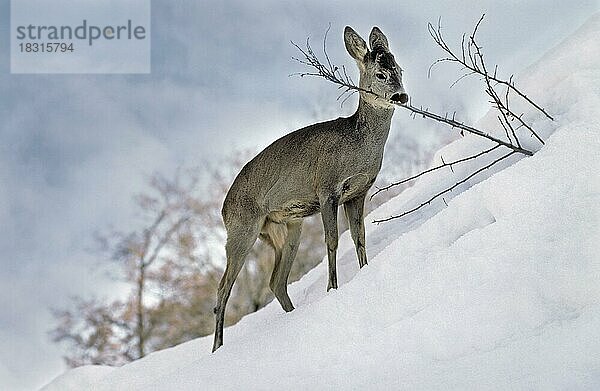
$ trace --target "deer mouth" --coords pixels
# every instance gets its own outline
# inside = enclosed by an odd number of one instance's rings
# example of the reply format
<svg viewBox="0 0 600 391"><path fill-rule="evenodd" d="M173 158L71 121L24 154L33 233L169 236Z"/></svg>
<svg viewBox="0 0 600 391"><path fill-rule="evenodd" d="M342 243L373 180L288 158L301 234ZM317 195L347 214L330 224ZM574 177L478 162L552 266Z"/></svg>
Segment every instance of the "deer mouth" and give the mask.
<svg viewBox="0 0 600 391"><path fill-rule="evenodd" d="M404 104L408 102L409 98L408 94L404 93L396 93L391 96L390 100L394 102L398 102L402 104Z"/></svg>

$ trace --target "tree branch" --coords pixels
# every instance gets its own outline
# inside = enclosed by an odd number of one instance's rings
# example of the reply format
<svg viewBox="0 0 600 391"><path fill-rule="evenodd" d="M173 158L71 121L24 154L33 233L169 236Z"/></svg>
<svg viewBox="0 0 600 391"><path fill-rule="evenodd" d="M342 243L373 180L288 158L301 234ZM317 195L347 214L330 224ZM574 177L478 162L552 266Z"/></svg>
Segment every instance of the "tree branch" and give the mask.
<svg viewBox="0 0 600 391"><path fill-rule="evenodd" d="M172 236L186 221L190 220L191 216L184 216L179 219L167 230L153 249L151 254L144 262L141 266L144 267L148 267L155 261L163 247L170 241Z"/></svg>
<svg viewBox="0 0 600 391"><path fill-rule="evenodd" d="M490 168L501 161L509 157L516 152L512 151L493 161L485 166L480 168L465 178L457 182L452 186L443 190L436 194L426 201L417 206L398 215L391 216L383 219L374 220L373 223L380 223L403 217L404 216L414 212L429 204L436 199L445 194L453 190L460 185L464 183L478 174Z"/></svg>
<svg viewBox="0 0 600 391"><path fill-rule="evenodd" d="M376 192L371 195L370 198L371 199L380 192L389 190L391 188L408 182L418 178L428 173L441 169L445 167L450 167L452 170L452 166L460 163L475 159L479 157L489 153L495 150L500 147L499 143L498 145L465 158L446 163L446 161L442 164L428 169L410 177L397 182L392 183L384 187L378 188Z"/></svg>
<svg viewBox="0 0 600 391"><path fill-rule="evenodd" d="M512 149L515 152L524 154L528 156L532 156L533 152L513 144L502 140L490 135L490 134L470 126L457 121L453 118L449 118L430 112L425 109L415 107L411 105L403 105L397 102L389 101L398 106L428 118L433 119L439 122L445 123L451 126L468 132L475 135L485 138L505 147Z"/></svg>
<svg viewBox="0 0 600 391"><path fill-rule="evenodd" d="M525 94L516 87L511 77L508 81L497 78L497 67L492 75L488 74L477 62L477 58L472 52L473 44L480 49L481 47L475 44L475 37L478 29L486 14L483 14L478 21L466 45L464 34L461 46L461 57L457 56L449 47L442 35L441 18L438 21L437 28L428 22L428 30L435 43L447 53L449 57L436 60L430 67L430 69L437 64L444 62L455 62L459 64L467 70L474 74L477 74L494 82L505 86L514 92L543 114L550 120L555 120L546 110L537 104Z"/></svg>

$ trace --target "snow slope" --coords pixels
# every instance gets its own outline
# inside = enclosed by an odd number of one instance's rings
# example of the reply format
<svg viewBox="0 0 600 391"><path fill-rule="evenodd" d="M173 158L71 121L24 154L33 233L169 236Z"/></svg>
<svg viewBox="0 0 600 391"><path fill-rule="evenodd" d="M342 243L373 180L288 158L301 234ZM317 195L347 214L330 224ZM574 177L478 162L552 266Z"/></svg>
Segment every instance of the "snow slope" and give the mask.
<svg viewBox="0 0 600 391"><path fill-rule="evenodd" d="M289 288L296 310L286 315L276 302L225 330L225 344L216 354L211 354L212 335L155 353L121 368L85 367L64 373L43 390L166 390L311 389L399 389L422 390L463 389L516 389L557 390L600 389L600 183L598 175L600 168L600 14L595 15L576 32L517 78L520 87L556 117L553 123L527 108L526 114L548 143L532 157L519 160L518 156L475 178L447 197L448 208L440 201L408 217L379 225L367 224L369 266L359 271L349 234L342 235L338 252L340 289L326 293L326 262ZM448 171L421 178L415 185L373 212L368 221L407 210L475 169L468 163ZM490 144L468 135L437 152L447 161L467 155ZM479 127L497 130L492 113L480 120ZM523 137L530 148L540 149L534 138ZM396 121L408 121L404 113L396 115Z"/></svg>

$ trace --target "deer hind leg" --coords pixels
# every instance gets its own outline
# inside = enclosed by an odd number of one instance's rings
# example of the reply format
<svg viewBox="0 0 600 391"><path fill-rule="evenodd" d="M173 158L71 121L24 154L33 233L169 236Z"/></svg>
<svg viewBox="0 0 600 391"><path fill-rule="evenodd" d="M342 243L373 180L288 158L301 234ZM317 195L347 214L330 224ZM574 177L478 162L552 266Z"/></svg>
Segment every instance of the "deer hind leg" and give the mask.
<svg viewBox="0 0 600 391"><path fill-rule="evenodd" d="M367 264L367 257L365 247L365 238L364 215L364 205L365 195L362 195L344 203L344 208L352 238L354 242L359 263L360 269Z"/></svg>
<svg viewBox="0 0 600 391"><path fill-rule="evenodd" d="M337 221L338 199L334 196L329 196L323 198L320 202L322 219L324 228L325 238L328 254L328 264L329 278L327 290L333 289L337 289L336 255L338 244L338 226Z"/></svg>
<svg viewBox="0 0 600 391"><path fill-rule="evenodd" d="M259 234L263 219L246 219L245 222L238 222L227 227L227 239L226 246L227 266L220 282L217 294L217 303L215 309L216 320L215 333L213 348L213 352L223 344L223 333L225 309L234 283L244 263L245 258L255 242Z"/></svg>
<svg viewBox="0 0 600 391"><path fill-rule="evenodd" d="M285 242L279 247L273 246L275 250L275 262L273 271L270 280L270 287L272 291L282 307L287 312L293 311L294 307L288 294L287 289L287 283L290 271L298 249L301 234L302 220L287 223L287 236Z"/></svg>

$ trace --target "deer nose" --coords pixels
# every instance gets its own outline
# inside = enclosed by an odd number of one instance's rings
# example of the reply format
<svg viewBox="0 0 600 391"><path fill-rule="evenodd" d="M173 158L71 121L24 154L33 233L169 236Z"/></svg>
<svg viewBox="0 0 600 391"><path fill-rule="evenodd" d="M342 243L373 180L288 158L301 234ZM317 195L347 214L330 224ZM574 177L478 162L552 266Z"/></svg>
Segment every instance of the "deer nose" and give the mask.
<svg viewBox="0 0 600 391"><path fill-rule="evenodd" d="M409 98L408 94L404 93L396 93L392 95L391 100L395 102L399 102L402 104L408 102Z"/></svg>
<svg viewBox="0 0 600 391"><path fill-rule="evenodd" d="M408 102L408 95L406 92L398 93L396 92L390 99L394 102L399 102L403 104L407 102Z"/></svg>

